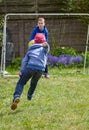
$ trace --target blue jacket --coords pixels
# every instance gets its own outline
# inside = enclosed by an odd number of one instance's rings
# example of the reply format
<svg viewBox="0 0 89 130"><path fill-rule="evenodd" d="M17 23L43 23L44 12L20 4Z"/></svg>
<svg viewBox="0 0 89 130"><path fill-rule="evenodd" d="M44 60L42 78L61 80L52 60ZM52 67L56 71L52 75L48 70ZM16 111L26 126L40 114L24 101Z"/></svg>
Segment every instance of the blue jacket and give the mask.
<svg viewBox="0 0 89 130"><path fill-rule="evenodd" d="M29 40L33 40L36 34L39 33L43 33L45 35L47 43L48 41L48 31L46 27L44 25L44 29L42 30L41 31L37 25L33 30L31 36Z"/></svg>
<svg viewBox="0 0 89 130"><path fill-rule="evenodd" d="M49 50L50 50L49 45L48 46L44 48L42 44L34 44L30 47L29 47L28 51L22 61L21 70L22 73L26 67L32 69L34 69L44 71L47 63L47 59Z"/></svg>

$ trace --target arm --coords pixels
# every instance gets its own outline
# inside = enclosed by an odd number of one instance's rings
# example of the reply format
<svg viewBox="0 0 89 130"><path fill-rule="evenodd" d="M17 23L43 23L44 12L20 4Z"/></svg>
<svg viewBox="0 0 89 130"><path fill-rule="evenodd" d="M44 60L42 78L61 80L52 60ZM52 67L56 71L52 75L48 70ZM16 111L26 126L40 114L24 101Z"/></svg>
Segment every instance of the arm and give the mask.
<svg viewBox="0 0 89 130"><path fill-rule="evenodd" d="M29 40L28 47L29 47L35 43L34 39L33 41L32 39L30 42Z"/></svg>
<svg viewBox="0 0 89 130"><path fill-rule="evenodd" d="M18 73L19 76L21 76L24 69L25 69L28 62L28 56L26 55L23 59L21 65L20 71Z"/></svg>
<svg viewBox="0 0 89 130"><path fill-rule="evenodd" d="M45 34L46 40L48 43L48 31L46 27L45 28Z"/></svg>
<svg viewBox="0 0 89 130"><path fill-rule="evenodd" d="M45 48L48 47L48 43L46 42L45 42L41 45Z"/></svg>
<svg viewBox="0 0 89 130"><path fill-rule="evenodd" d="M28 47L30 47L33 43L34 45L34 38L36 34L36 28L34 28L31 35L29 39Z"/></svg>
<svg viewBox="0 0 89 130"><path fill-rule="evenodd" d="M28 53L27 53L23 59L22 62L20 70L21 72L26 68L29 58Z"/></svg>
<svg viewBox="0 0 89 130"><path fill-rule="evenodd" d="M42 45L46 50L48 53L50 51L50 47L48 43L46 42L45 41Z"/></svg>
<svg viewBox="0 0 89 130"><path fill-rule="evenodd" d="M34 28L29 39L29 41L33 40L36 34L36 28Z"/></svg>

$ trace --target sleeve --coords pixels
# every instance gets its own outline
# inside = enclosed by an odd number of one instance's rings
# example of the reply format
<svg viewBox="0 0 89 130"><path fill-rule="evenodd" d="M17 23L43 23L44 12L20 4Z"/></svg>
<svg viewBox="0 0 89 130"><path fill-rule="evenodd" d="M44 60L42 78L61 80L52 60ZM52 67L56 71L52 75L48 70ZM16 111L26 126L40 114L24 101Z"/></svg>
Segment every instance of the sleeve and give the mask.
<svg viewBox="0 0 89 130"><path fill-rule="evenodd" d="M33 41L32 39L30 42L29 40L28 47L29 47L35 43L34 39Z"/></svg>
<svg viewBox="0 0 89 130"><path fill-rule="evenodd" d="M34 28L29 39L29 41L33 40L36 34L36 28Z"/></svg>
<svg viewBox="0 0 89 130"><path fill-rule="evenodd" d="M50 47L48 43L48 46L47 53L51 52L50 51Z"/></svg>
<svg viewBox="0 0 89 130"><path fill-rule="evenodd" d="M22 72L26 67L29 59L28 52L23 59L21 65L20 71Z"/></svg>
<svg viewBox="0 0 89 130"><path fill-rule="evenodd" d="M48 43L48 31L46 27L45 34L46 40Z"/></svg>
<svg viewBox="0 0 89 130"><path fill-rule="evenodd" d="M45 46L44 49L46 53L49 53L50 49L50 47L48 43L47 44L46 48Z"/></svg>

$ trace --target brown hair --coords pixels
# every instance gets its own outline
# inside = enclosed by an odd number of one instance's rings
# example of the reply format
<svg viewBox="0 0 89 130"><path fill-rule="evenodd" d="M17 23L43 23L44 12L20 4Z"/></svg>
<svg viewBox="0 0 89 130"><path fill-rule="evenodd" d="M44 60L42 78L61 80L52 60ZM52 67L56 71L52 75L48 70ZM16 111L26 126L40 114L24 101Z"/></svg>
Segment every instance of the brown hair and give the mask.
<svg viewBox="0 0 89 130"><path fill-rule="evenodd" d="M39 20L37 21L44 21L45 24L45 19L42 17L41 17L37 19Z"/></svg>

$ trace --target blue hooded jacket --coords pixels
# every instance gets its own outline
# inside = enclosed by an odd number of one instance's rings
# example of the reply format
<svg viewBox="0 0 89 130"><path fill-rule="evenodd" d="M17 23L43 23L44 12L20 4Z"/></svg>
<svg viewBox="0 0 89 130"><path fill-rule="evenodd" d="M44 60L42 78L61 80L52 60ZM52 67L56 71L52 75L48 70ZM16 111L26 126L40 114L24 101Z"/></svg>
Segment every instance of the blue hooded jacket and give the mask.
<svg viewBox="0 0 89 130"><path fill-rule="evenodd" d="M43 47L43 45L38 43L36 44L34 44L30 47L29 47L28 51L22 61L21 70L21 72L24 71L25 68L27 67L27 68L39 70L44 71L45 69L45 65L46 67L47 61L48 53L50 49L49 44L47 44L47 47Z"/></svg>

